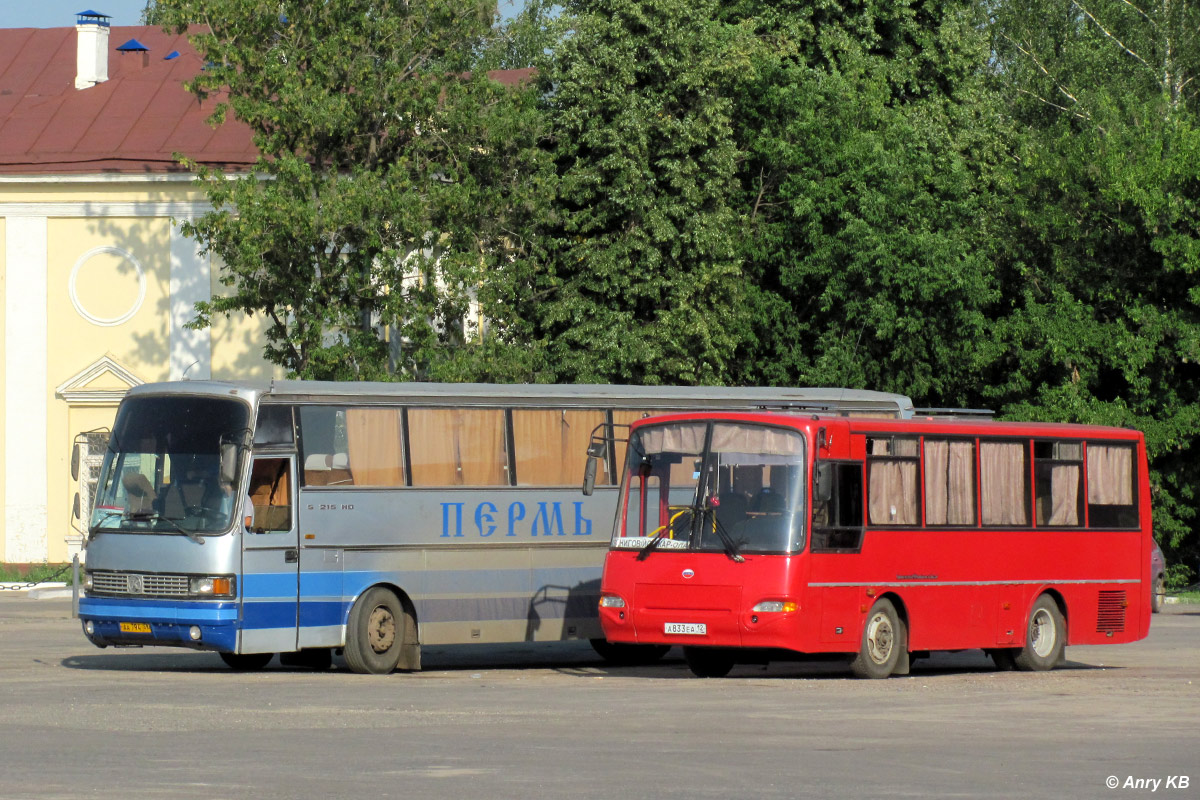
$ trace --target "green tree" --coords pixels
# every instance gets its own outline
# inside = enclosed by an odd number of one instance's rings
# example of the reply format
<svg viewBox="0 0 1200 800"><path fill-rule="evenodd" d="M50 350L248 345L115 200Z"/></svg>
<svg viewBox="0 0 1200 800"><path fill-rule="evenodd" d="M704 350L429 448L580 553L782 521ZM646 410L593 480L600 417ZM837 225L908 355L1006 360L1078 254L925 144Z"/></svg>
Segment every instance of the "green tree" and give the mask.
<svg viewBox="0 0 1200 800"><path fill-rule="evenodd" d="M213 314L262 314L268 319L266 357L300 377L350 379L424 376L468 370L456 345L479 336L471 308L481 274L503 261L510 243L506 231L523 227L516 218L536 202L525 174L538 165L532 87L501 85L488 77L494 2L352 0L320 4L247 0L160 0L154 9L159 21L181 31L191 24L191 40L208 66L189 84L196 96L216 98L215 124L232 115L250 127L260 156L250 175L236 175L190 162L215 209L184 228L222 262L221 280L231 291L199 306L198 325L208 325Z"/></svg>
<svg viewBox="0 0 1200 800"><path fill-rule="evenodd" d="M735 36L714 20L714 0L575 0L565 3L564 35L542 80L552 132L557 181L553 213L540 228L536 258L527 269L532 302L524 312L546 363L545 375L561 381L708 384L727 381L734 352L744 334L739 263L735 251L739 218L730 204L739 152L733 137L732 102L725 90L740 65Z"/></svg>
<svg viewBox="0 0 1200 800"><path fill-rule="evenodd" d="M759 44L737 92L738 139L747 155L740 168L740 209L748 226L741 242L755 312L756 335L748 341L738 380L749 383L842 385L906 392L922 404L951 405L972 402L977 378L976 342L985 335L988 309L998 296L992 266L998 203L1003 202L1008 139L986 71L987 47L969 3L937 0L873 1L856 4L742 1L721 6L726 21L752 29Z"/></svg>
<svg viewBox="0 0 1200 800"><path fill-rule="evenodd" d="M1011 113L1029 129L1029 145L1021 162L1019 202L1014 204L1013 247L1005 295L1011 312L996 320L988 372L991 395L1012 414L1137 427L1145 432L1150 457L1156 529L1168 552L1168 561L1194 566L1200 553L1195 486L1200 477L1194 456L1200 429L1200 157L1196 75L1200 65L1200 9L1189 3L1163 0L1150 6L1124 0L1041 2L1017 0L995 6L990 28L995 40L997 71L1011 89Z"/></svg>

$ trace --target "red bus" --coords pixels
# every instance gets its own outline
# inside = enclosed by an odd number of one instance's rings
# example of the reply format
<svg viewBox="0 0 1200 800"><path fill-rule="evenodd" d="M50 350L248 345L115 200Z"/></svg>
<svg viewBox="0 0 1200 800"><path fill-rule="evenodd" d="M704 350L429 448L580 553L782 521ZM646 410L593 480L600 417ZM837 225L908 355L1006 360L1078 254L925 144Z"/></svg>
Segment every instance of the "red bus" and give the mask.
<svg viewBox="0 0 1200 800"><path fill-rule="evenodd" d="M860 678L907 674L911 658L942 651L983 648L1001 669L1048 670L1061 661L1065 644L1127 643L1147 636L1151 612L1150 553L1153 546L1145 443L1141 432L1107 427L940 418L887 420L756 413L705 413L648 418L632 424L617 520L602 577L600 615L609 642L683 646L688 665L698 677L723 677L738 661L759 663L806 654L843 654Z"/></svg>

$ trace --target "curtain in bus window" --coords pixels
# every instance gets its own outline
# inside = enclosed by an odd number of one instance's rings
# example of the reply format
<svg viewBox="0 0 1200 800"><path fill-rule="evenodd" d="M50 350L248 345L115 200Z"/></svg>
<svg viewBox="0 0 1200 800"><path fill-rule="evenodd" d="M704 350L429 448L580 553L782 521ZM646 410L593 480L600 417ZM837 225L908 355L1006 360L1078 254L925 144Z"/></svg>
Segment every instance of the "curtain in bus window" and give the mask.
<svg viewBox="0 0 1200 800"><path fill-rule="evenodd" d="M518 486L541 485L547 486L581 485L592 431L605 421L605 413L599 410L527 409L513 409L514 456ZM613 485L615 478L608 473L606 460L602 459L597 470L596 485Z"/></svg>
<svg viewBox="0 0 1200 800"><path fill-rule="evenodd" d="M504 422L504 411L497 409L409 409L410 454L413 486L465 485L470 486L487 486L508 485Z"/></svg>
<svg viewBox="0 0 1200 800"><path fill-rule="evenodd" d="M868 496L869 523L877 525L915 525L919 522L917 508L917 463L906 461L889 461L871 460L868 467L869 473Z"/></svg>
<svg viewBox="0 0 1200 800"><path fill-rule="evenodd" d="M968 441L956 441L925 439L925 512L927 525L953 525L972 526L976 525L974 478L975 471L974 444Z"/></svg>
<svg viewBox="0 0 1200 800"><path fill-rule="evenodd" d="M804 452L804 443L802 437L791 431L763 426L719 424L714 426L712 445L712 453L750 453L760 455L785 456L802 456Z"/></svg>
<svg viewBox="0 0 1200 800"><path fill-rule="evenodd" d="M1126 445L1102 445L1089 443L1087 450L1088 504L1093 505L1111 505L1130 506L1134 504L1133 485L1133 447Z"/></svg>
<svg viewBox="0 0 1200 800"><path fill-rule="evenodd" d="M1076 464L1054 464L1051 468L1050 484L1051 482L1050 517L1044 523L1050 526L1079 526L1078 508L1080 467Z"/></svg>
<svg viewBox="0 0 1200 800"><path fill-rule="evenodd" d="M347 408L345 419L348 451L348 463L353 485L364 486L402 486L406 485L403 461L403 441L400 409L392 408Z"/></svg>
<svg viewBox="0 0 1200 800"><path fill-rule="evenodd" d="M982 507L982 521L984 525L1024 525L1028 523L1028 473L1026 462L1028 445L1024 442L980 442L980 472Z"/></svg>
<svg viewBox="0 0 1200 800"><path fill-rule="evenodd" d="M700 454L703 449L706 427L706 423L678 423L642 429L640 433L642 450L648 454L668 452L677 453Z"/></svg>

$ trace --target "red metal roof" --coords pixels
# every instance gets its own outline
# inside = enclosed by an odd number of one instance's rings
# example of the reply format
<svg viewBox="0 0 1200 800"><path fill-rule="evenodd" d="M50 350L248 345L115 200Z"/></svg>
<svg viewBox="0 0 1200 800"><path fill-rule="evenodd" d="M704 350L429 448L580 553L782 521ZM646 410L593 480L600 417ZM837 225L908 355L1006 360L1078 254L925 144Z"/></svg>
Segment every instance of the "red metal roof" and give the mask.
<svg viewBox="0 0 1200 800"><path fill-rule="evenodd" d="M82 90L76 90L76 28L0 29L0 174L123 173L184 172L171 154L178 151L203 163L234 167L252 164L257 156L248 127L232 119L214 130L206 121L217 100L209 98L202 106L182 85L201 70L201 61L184 35L170 34L151 26L119 26L111 28L109 38L108 81ZM116 52L116 45L135 38L149 49L149 54ZM163 60L172 51L179 51L177 59Z"/></svg>
<svg viewBox="0 0 1200 800"><path fill-rule="evenodd" d="M253 165L257 155L249 128L232 118L215 129L206 122L219 98L210 98L202 105L182 87L203 65L184 35L169 34L153 26L119 26L109 29L108 81L80 90L76 90L76 28L0 29L0 174L129 173L185 172L172 156L176 151L205 164L233 167ZM520 86L532 80L534 69L489 72L489 77L507 86ZM116 52L117 45L137 38L150 52ZM179 57L163 60L175 50Z"/></svg>

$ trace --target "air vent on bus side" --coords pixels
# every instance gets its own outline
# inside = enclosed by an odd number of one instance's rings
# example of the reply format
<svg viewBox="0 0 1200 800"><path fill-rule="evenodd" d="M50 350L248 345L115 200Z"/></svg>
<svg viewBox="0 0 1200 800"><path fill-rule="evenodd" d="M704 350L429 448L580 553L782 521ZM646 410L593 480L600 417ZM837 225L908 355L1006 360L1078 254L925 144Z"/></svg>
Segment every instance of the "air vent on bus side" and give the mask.
<svg viewBox="0 0 1200 800"><path fill-rule="evenodd" d="M1126 591L1099 591L1097 626L1097 632L1104 633L1112 633L1123 632L1125 627Z"/></svg>

